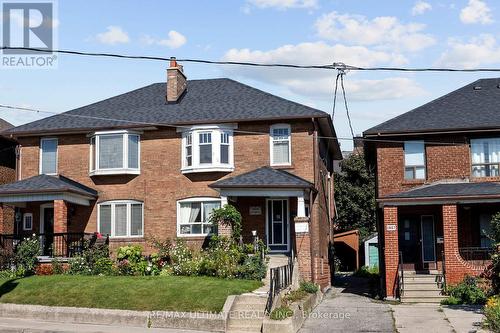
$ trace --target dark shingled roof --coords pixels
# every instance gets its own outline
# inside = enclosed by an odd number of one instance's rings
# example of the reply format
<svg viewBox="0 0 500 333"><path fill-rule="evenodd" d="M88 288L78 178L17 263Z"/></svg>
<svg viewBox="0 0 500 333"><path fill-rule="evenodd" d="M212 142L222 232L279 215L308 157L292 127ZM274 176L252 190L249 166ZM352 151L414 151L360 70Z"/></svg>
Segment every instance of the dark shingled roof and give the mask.
<svg viewBox="0 0 500 333"><path fill-rule="evenodd" d="M488 182L474 183L476 182L465 182L461 183L439 183L430 185L426 185L398 193L386 196L385 198L411 199L418 198L441 197L465 197L488 196L495 196L500 195L500 183Z"/></svg>
<svg viewBox="0 0 500 333"><path fill-rule="evenodd" d="M70 130L87 130L107 128L121 128L143 126L149 124L189 124L219 122L231 122L255 120L290 119L297 118L328 117L327 113L276 96L230 79L205 79L203 80L189 80L187 84L187 91L178 103L166 104L166 83L158 83L147 86L89 105L13 128L6 133L16 135L43 132L62 132Z"/></svg>
<svg viewBox="0 0 500 333"><path fill-rule="evenodd" d="M364 135L400 133L441 131L500 128L500 78L492 78L490 79L481 79L456 90L401 115L369 129L364 132Z"/></svg>
<svg viewBox="0 0 500 333"><path fill-rule="evenodd" d="M0 118L0 132L2 132L9 129L14 127L14 125L12 125L12 124L8 122L3 119Z"/></svg>
<svg viewBox="0 0 500 333"><path fill-rule="evenodd" d="M273 188L309 188L313 186L313 184L301 178L283 170L275 169L268 167L262 167L255 170L232 177L221 180L211 184L209 186L213 188L240 188L244 187Z"/></svg>
<svg viewBox="0 0 500 333"><path fill-rule="evenodd" d="M0 195L17 194L36 193L59 192L70 192L86 196L97 197L97 191L77 182L63 176L38 175L32 177L11 183L2 185L0 185Z"/></svg>

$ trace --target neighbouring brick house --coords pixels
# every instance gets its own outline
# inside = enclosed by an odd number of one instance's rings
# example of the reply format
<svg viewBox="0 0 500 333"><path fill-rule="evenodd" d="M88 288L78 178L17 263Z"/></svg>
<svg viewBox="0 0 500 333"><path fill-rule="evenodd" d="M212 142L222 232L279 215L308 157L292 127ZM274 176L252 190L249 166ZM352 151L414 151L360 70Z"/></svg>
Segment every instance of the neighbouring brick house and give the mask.
<svg viewBox="0 0 500 333"><path fill-rule="evenodd" d="M243 217L243 239L248 242L252 241L254 232L266 242L272 254L296 255L303 278L317 282L324 286L330 283L328 251L332 237L333 197L332 160L341 158L338 142L324 137L336 137L329 114L281 98L229 79L187 80L181 66L173 59L167 72L167 83L157 83L74 110L14 128L8 132L19 142L18 182L0 188L0 201L5 205L14 205L22 218L21 227L15 230L15 237L33 233L42 234L44 254L48 256L71 256L74 250L71 239L80 239L82 233L98 232L109 235L112 249L125 244L139 244L148 249L147 238L182 238L194 246L202 246L210 232L209 216L212 209L228 203L235 205Z"/></svg>
<svg viewBox="0 0 500 333"><path fill-rule="evenodd" d="M404 291L411 286L402 281L405 289L401 290L401 275L425 281L424 273L438 280L445 278L447 283L457 283L466 275L477 275L484 271L491 249L491 242L488 236L492 214L500 211L500 79L481 79L415 109L376 126L364 132L366 157L369 164L376 167L379 242L380 246L381 269L386 295L390 297L404 296L417 298L420 294L413 289L411 293Z"/></svg>
<svg viewBox="0 0 500 333"><path fill-rule="evenodd" d="M13 182L16 180L16 149L17 143L13 140L3 135L3 132L15 126L2 119L0 119L0 184L5 184ZM5 233L12 233L14 230L14 208L7 208L4 213L4 223L0 224L0 234Z"/></svg>

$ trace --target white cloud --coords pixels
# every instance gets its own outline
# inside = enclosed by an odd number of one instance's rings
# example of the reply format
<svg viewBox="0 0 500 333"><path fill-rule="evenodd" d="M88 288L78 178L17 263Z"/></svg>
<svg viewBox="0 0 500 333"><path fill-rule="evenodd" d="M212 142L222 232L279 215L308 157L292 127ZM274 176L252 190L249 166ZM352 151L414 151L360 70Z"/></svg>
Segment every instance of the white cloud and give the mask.
<svg viewBox="0 0 500 333"><path fill-rule="evenodd" d="M168 34L168 38L164 39L160 39L154 38L148 35L143 36L142 41L144 44L151 45L155 44L158 45L162 46L166 46L172 49L180 48L182 46L187 43L187 38L183 35L175 30L171 30Z"/></svg>
<svg viewBox="0 0 500 333"><path fill-rule="evenodd" d="M432 5L430 3L423 1L417 1L413 7L411 11L412 15L421 15L425 13L426 11L430 11L432 9Z"/></svg>
<svg viewBox="0 0 500 333"><path fill-rule="evenodd" d="M101 33L97 34L95 38L99 42L103 44L115 45L116 44L125 44L130 42L130 39L128 35L121 27L117 26L108 26L106 32Z"/></svg>
<svg viewBox="0 0 500 333"><path fill-rule="evenodd" d="M460 15L460 19L463 23L468 24L478 23L485 24L489 24L493 23L493 21L490 8L488 7L486 3L480 0L469 0L468 5L461 10Z"/></svg>
<svg viewBox="0 0 500 333"><path fill-rule="evenodd" d="M400 65L406 63L406 58L399 54L372 50L362 46L347 46L339 44L333 45L321 42L285 45L272 50L265 51L245 49L230 49L222 59L229 61L249 61L263 63L324 64L342 61L348 64L354 64L360 66L370 66L382 64ZM331 101L335 76L335 72L324 70L301 70L273 68L255 68L227 66L223 69L233 76L260 81L264 83L274 84L287 89L291 93L311 98ZM346 88L348 92L348 98L352 100L367 100L390 99L420 95L424 91L412 79L395 77L377 80L364 80L356 79L356 74L349 74L346 80Z"/></svg>
<svg viewBox="0 0 500 333"><path fill-rule="evenodd" d="M431 35L421 32L427 27L423 24L413 23L403 24L395 17L377 17L371 20L361 15L341 14L334 11L320 17L315 24L316 29L319 36L331 40L348 42L352 44L367 45L372 45L387 49L394 49L412 51L417 51L435 44L435 40Z"/></svg>
<svg viewBox="0 0 500 333"><path fill-rule="evenodd" d="M442 53L436 65L459 68L475 68L481 65L500 63L500 46L494 36L489 34L484 34L476 37L467 42L465 42L455 39L450 39L448 42L448 49Z"/></svg>
<svg viewBox="0 0 500 333"><path fill-rule="evenodd" d="M317 0L247 0L247 3L259 8L274 8L278 9L283 10L291 8L301 8L312 9L318 6ZM247 7L245 7L247 12L250 9Z"/></svg>

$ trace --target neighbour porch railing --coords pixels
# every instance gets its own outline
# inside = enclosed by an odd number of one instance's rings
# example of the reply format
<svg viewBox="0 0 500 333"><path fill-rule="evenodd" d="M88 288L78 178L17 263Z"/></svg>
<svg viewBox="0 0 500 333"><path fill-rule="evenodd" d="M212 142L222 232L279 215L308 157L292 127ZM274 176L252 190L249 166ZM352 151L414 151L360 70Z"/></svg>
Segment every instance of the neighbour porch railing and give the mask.
<svg viewBox="0 0 500 333"><path fill-rule="evenodd" d="M441 251L442 263L442 271L441 275L438 275L438 278L437 282L441 284L441 289L444 291L446 291L446 262L445 253L444 251L445 250Z"/></svg>
<svg viewBox="0 0 500 333"><path fill-rule="evenodd" d="M465 260L471 262L475 265L484 266L488 265L491 261L491 256L494 250L490 247L463 247L458 249L461 257Z"/></svg>
<svg viewBox="0 0 500 333"><path fill-rule="evenodd" d="M94 234L86 233L44 233L34 235L40 239L40 255L48 257L62 257L66 258L73 257L82 253L84 246L85 239L91 239ZM28 235L20 235L11 234L7 235L0 235L0 248L9 251L15 251L17 245Z"/></svg>
<svg viewBox="0 0 500 333"><path fill-rule="evenodd" d="M292 284L293 270L294 262L292 257L290 256L288 264L270 269L270 277L269 275L270 282L270 286L268 298L266 306L266 313L270 314L275 298L282 290L286 288Z"/></svg>
<svg viewBox="0 0 500 333"><path fill-rule="evenodd" d="M404 278L403 259L403 255L401 251L399 253L398 267L396 279L396 298L401 299L404 293Z"/></svg>

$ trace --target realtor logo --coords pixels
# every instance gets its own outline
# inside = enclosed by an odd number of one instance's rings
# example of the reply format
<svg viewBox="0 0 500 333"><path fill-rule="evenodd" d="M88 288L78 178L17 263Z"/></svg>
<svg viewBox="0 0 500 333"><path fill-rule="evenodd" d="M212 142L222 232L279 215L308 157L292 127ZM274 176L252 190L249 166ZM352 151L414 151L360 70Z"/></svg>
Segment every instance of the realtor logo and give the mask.
<svg viewBox="0 0 500 333"><path fill-rule="evenodd" d="M33 50L15 48L32 48L49 51L54 48L55 22L57 22L55 18L54 3L49 1L39 2L25 2L9 1L7 2L2 2L2 46L14 48L12 49L3 49L1 63L3 68L16 67L35 68L46 67L53 68L56 60L56 56L50 52L40 52Z"/></svg>

